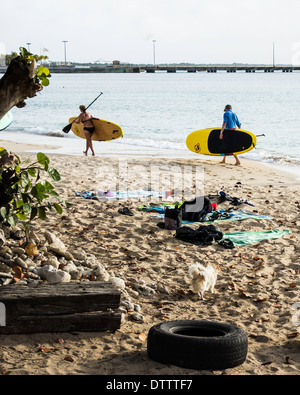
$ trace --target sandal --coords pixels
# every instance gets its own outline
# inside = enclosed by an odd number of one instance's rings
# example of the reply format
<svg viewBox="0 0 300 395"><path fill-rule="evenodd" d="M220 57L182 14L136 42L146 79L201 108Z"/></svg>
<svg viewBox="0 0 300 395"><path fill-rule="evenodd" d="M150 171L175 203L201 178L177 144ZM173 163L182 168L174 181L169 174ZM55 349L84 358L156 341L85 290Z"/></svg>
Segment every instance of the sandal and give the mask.
<svg viewBox="0 0 300 395"><path fill-rule="evenodd" d="M129 209L128 207L124 207L124 208L118 210L118 213L125 215L132 216L134 215Z"/></svg>
<svg viewBox="0 0 300 395"><path fill-rule="evenodd" d="M217 243L227 249L231 249L235 248L234 244L233 243L230 239L224 239L220 241Z"/></svg>

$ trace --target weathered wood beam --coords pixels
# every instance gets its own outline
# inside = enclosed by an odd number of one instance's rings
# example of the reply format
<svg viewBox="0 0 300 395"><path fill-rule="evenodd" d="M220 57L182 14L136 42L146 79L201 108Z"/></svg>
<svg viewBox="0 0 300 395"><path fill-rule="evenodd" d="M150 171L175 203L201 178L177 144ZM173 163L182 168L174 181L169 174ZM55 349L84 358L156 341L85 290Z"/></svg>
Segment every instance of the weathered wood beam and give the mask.
<svg viewBox="0 0 300 395"><path fill-rule="evenodd" d="M120 301L120 293L111 283L105 282L84 282L80 283L71 283L54 285L44 284L40 284L33 286L12 285L0 287L0 302L5 308L6 320L6 326L0 327L0 334L43 333L51 332L84 331L90 332L108 330L115 330L120 328L121 315L113 311L119 307Z"/></svg>

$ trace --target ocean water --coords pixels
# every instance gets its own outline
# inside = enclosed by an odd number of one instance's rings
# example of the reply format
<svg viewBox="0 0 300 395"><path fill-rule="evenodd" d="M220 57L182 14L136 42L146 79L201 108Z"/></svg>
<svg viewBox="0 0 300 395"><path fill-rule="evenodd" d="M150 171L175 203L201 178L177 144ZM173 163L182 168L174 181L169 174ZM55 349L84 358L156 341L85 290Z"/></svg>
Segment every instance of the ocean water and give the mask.
<svg viewBox="0 0 300 395"><path fill-rule="evenodd" d="M300 89L300 73L264 72L248 73L243 72L231 73L222 72L214 73L199 72L195 73L179 72L175 73L157 72L158 73L120 74L53 74L49 86L34 98L28 100L25 108L12 110L14 121L7 130L0 132L0 139L37 144L46 144L61 147L54 152L81 156L85 143L71 132L67 135L61 131L71 117L79 114L79 104L89 105L100 92L104 93L89 110L93 116L119 124L123 129L125 138L112 142L95 142L96 155L118 155L126 153L135 156L145 155L195 158L199 156L187 150L185 143L187 135L195 130L222 125L224 105L228 104L232 105L242 124L242 128L258 135L265 133L265 137L259 137L256 149L240 156L272 164L298 168L300 164Z"/></svg>

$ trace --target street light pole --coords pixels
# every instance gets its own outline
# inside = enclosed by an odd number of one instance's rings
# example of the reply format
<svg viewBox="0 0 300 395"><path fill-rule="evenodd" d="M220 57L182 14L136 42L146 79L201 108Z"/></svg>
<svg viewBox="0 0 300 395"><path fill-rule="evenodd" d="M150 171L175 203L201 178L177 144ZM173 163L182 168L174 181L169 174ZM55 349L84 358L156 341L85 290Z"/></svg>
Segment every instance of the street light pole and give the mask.
<svg viewBox="0 0 300 395"><path fill-rule="evenodd" d="M28 52L30 52L30 48L31 42L28 42L26 43L28 47Z"/></svg>
<svg viewBox="0 0 300 395"><path fill-rule="evenodd" d="M66 50L66 43L67 45L68 41L62 41L64 44L64 49L65 63L65 67L67 65Z"/></svg>
<svg viewBox="0 0 300 395"><path fill-rule="evenodd" d="M156 63L156 40L153 40L153 58L154 62L153 63L155 69Z"/></svg>

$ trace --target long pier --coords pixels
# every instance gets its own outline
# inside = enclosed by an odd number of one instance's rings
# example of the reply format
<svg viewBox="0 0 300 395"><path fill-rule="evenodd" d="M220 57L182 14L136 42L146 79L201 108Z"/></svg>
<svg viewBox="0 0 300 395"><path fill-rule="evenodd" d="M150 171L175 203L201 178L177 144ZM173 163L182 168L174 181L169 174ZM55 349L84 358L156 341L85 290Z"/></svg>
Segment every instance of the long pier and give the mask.
<svg viewBox="0 0 300 395"><path fill-rule="evenodd" d="M289 73L300 70L300 66L283 65L279 66L259 65L255 66L249 65L242 66L228 65L202 65L174 66L170 65L160 66L162 65L155 66L133 65L135 66L125 65L127 66L120 65L119 67L103 66L94 65L92 66L87 66L83 67L77 66L62 66L50 67L50 72L53 73L139 73L144 72L148 73L163 72L171 73L182 72L192 73L203 72L211 73L224 72L230 73L243 72L249 73L262 72L268 73L281 72Z"/></svg>
<svg viewBox="0 0 300 395"><path fill-rule="evenodd" d="M300 70L300 66L293 66L289 65L277 66L260 65L256 66L238 66L232 65L226 66L216 65L182 66L174 66L170 65L160 66L162 65L154 66L135 65L133 66L125 65L127 66L120 65L119 67L103 66L94 65L92 66L87 66L83 67L79 66L60 66L50 67L50 72L53 73L139 73L144 72L148 73L163 72L172 73L181 72L194 73L201 72L214 73L221 72L234 73L243 71L247 73L263 72L268 73L279 72L291 72Z"/></svg>
<svg viewBox="0 0 300 395"><path fill-rule="evenodd" d="M176 73L177 71L182 72L184 71L190 73L202 72L215 73L221 71L230 73L234 73L238 72L243 71L247 73L254 73L258 71L267 73L274 72L291 72L300 70L300 66L292 66L288 65L280 66L264 66L266 65L258 66L212 66L209 65L205 66L155 66L145 67L144 70L148 73L154 73L157 71L164 71L170 73Z"/></svg>
<svg viewBox="0 0 300 395"><path fill-rule="evenodd" d="M211 73L224 72L230 73L243 72L249 73L262 72L269 73L280 72L289 73L300 70L300 66L284 65L279 66L261 65L242 65L238 66L234 65L189 65L185 66L167 65L164 66L160 65L155 66L135 65L122 65L115 67L103 65L79 66L70 65L64 66L50 66L49 67L51 74L60 73L64 74L75 73L139 73L144 72L148 73L163 72L171 73L182 72L192 73L203 72ZM0 73L5 73L7 68L6 66L0 66Z"/></svg>

